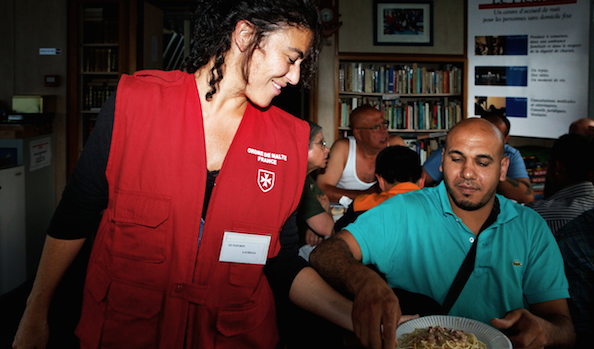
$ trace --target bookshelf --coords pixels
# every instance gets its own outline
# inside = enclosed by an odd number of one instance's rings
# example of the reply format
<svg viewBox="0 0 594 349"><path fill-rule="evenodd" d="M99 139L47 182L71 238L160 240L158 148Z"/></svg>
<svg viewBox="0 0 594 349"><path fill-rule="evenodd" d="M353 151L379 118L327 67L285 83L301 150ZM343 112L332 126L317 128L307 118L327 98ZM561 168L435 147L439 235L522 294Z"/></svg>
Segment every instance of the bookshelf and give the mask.
<svg viewBox="0 0 594 349"><path fill-rule="evenodd" d="M348 118L353 109L363 104L372 104L382 111L389 122L388 131L392 134L399 134L411 148L416 147L422 158L429 155L431 151L437 147L449 128L464 118L466 60L464 56L450 55L414 55L344 53L336 55L335 68L336 97L335 110L336 138L342 138L350 133Z"/></svg>
<svg viewBox="0 0 594 349"><path fill-rule="evenodd" d="M96 1L92 0L78 0L71 2L69 13L70 20L69 41L70 45L69 60L68 125L68 174L72 171L93 128L102 105L109 96L115 92L120 75L134 68L130 64L134 48L129 45L129 38L136 34L132 29L132 19L128 16L135 1L113 0Z"/></svg>
<svg viewBox="0 0 594 349"><path fill-rule="evenodd" d="M367 103L375 106L382 110L389 122L389 132L394 133L416 135L420 133L427 134L441 134L463 118L465 58L456 56L358 55L339 55L336 64L337 87L336 120L339 136L343 136L348 130L348 117L354 108Z"/></svg>

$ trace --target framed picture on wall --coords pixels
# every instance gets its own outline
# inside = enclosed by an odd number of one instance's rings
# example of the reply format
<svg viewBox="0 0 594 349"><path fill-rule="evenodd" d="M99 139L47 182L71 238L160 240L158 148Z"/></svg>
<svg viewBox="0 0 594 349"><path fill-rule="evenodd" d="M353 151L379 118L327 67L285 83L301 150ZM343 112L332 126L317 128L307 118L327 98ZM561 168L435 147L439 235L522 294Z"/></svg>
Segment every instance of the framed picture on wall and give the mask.
<svg viewBox="0 0 594 349"><path fill-rule="evenodd" d="M421 46L433 46L433 1L390 1L374 0L374 21L374 45L398 45Z"/></svg>

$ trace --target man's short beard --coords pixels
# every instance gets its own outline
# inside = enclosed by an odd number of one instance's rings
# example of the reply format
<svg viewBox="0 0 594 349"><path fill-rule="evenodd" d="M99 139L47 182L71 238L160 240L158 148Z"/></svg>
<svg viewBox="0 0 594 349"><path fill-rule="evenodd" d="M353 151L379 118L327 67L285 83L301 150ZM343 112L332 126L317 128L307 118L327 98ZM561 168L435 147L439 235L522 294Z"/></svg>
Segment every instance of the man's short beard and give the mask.
<svg viewBox="0 0 594 349"><path fill-rule="evenodd" d="M466 200L459 200L457 199L448 183L444 177L444 182L448 193L451 199L457 207L466 211L474 211L479 209L485 206L490 200L492 195L488 195L484 197L484 200L477 203L473 203Z"/></svg>
<svg viewBox="0 0 594 349"><path fill-rule="evenodd" d="M474 211L479 209L483 207L487 204L488 200L485 202L472 203L468 201L463 200L459 201L453 196L452 196L450 192L450 195L455 205L460 208L466 211Z"/></svg>

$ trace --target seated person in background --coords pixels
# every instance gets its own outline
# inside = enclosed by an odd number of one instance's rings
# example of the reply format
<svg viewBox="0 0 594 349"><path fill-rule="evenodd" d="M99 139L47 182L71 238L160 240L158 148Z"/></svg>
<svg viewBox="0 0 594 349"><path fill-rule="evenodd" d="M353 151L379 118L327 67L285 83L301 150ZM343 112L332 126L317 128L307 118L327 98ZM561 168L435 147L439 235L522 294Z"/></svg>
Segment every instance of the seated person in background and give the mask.
<svg viewBox="0 0 594 349"><path fill-rule="evenodd" d="M589 177L589 170L594 159L594 154L587 150L590 142L582 135L575 133L570 133L562 136L556 140L550 151L544 191L545 199L527 205L540 214L547 222L553 234L568 222L588 210L594 208L594 187Z"/></svg>
<svg viewBox="0 0 594 349"><path fill-rule="evenodd" d="M351 112L350 119L350 126L353 135L346 138L338 139L331 147L328 164L325 170L318 175L317 182L323 192L327 195L331 202L339 202L343 196L353 199L358 195L364 193L374 193L379 191L375 179L375 160L378 153L389 145L404 145L402 138L398 136L390 136L387 130L388 123L381 111L370 105L362 105Z"/></svg>
<svg viewBox="0 0 594 349"><path fill-rule="evenodd" d="M307 175L304 189L297 212L297 221L299 232L300 246L306 244L310 246L314 246L321 242L323 236L329 236L333 233L334 221L329 211L330 207L328 198L321 190L311 175L315 171L326 167L328 159L329 150L324 139L321 126L309 121L310 127L310 138L308 156ZM307 259L309 253L301 256Z"/></svg>
<svg viewBox="0 0 594 349"><path fill-rule="evenodd" d="M576 331L576 349L588 349L592 347L591 335L594 328L594 209L585 212L565 225L557 231L556 238L564 259L571 297L569 304L570 311Z"/></svg>
<svg viewBox="0 0 594 349"><path fill-rule="evenodd" d="M352 317L355 331L364 345L394 349L396 327L401 314L399 300L391 288L397 288L431 297L444 307L443 313L466 317L490 324L499 329L514 331L510 338L516 348L549 346L571 347L575 334L566 299L569 295L562 257L553 235L543 219L532 210L495 193L498 185L505 178L509 160L504 154L504 137L492 123L477 117L460 121L447 135L442 164L444 179L438 186L395 196L358 217L356 221L317 246L310 256L311 265L332 285L340 291L352 294L354 298ZM454 297L446 297L469 250L476 253L471 272L460 293L453 292ZM365 265L374 264L386 280Z"/></svg>
<svg viewBox="0 0 594 349"><path fill-rule="evenodd" d="M297 211L297 224L299 235L299 255L307 260L313 247L322 241L322 236L330 236L333 232L334 221L329 212L329 201L317 185L311 174L317 170L326 167L329 150L324 139L321 126L309 121L310 126L309 149L308 154L307 173L304 190ZM316 341L314 348L333 347L335 343L343 332L332 324L300 308L285 298L278 298L276 302L278 322L281 336L281 348L296 348L303 347L308 341L312 341L312 337L308 336L304 338L303 333L312 333L312 324L316 324L316 331L322 331L322 327L327 330L328 337ZM313 298L318 295L309 294Z"/></svg>
<svg viewBox="0 0 594 349"><path fill-rule="evenodd" d="M377 181L382 192L380 193L364 194L357 196L348 208L343 216L338 220L334 226L335 231L339 231L348 224L353 222L358 216L367 210L376 206L394 195L407 192L421 189L424 185L424 179L421 178L422 170L420 163L420 159L417 153L409 148L404 146L396 145L398 146L390 146L382 150L377 156L375 169Z"/></svg>
<svg viewBox="0 0 594 349"><path fill-rule="evenodd" d="M509 168L506 178L499 183L497 190L501 195L520 203L525 203L534 201L534 195L529 177L522 156L518 150L508 145L510 125L509 121L504 115L492 114L482 117L482 118L493 123L503 134L505 142L505 154L509 159ZM423 165L426 180L425 185L430 186L435 185L443 179L443 175L440 169L442 153L442 146L432 153Z"/></svg>
<svg viewBox="0 0 594 349"><path fill-rule="evenodd" d="M569 129L569 133L577 133L582 135L590 139L594 139L594 119L589 118L581 118L571 123Z"/></svg>

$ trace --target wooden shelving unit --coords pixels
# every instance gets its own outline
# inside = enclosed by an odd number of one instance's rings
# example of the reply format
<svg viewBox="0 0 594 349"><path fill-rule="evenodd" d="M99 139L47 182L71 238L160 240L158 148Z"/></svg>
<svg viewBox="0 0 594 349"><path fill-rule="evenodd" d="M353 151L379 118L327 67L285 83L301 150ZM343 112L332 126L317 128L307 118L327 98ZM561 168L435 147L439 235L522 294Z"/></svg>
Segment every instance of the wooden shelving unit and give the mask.
<svg viewBox="0 0 594 349"><path fill-rule="evenodd" d="M342 137L348 133L348 116L354 107L367 103L378 106L390 122L389 132L401 134L407 138L428 138L441 135L455 123L464 117L466 88L464 84L466 71L466 59L462 56L440 55L417 55L337 53L335 63L335 111L336 137Z"/></svg>
<svg viewBox="0 0 594 349"><path fill-rule="evenodd" d="M131 16L135 8L135 1L115 0L78 0L70 2L69 17L69 80L68 103L68 173L71 173L93 128L100 109L105 101L115 91L120 74L132 72L135 68L135 48L130 39L136 35L135 22L135 16Z"/></svg>

